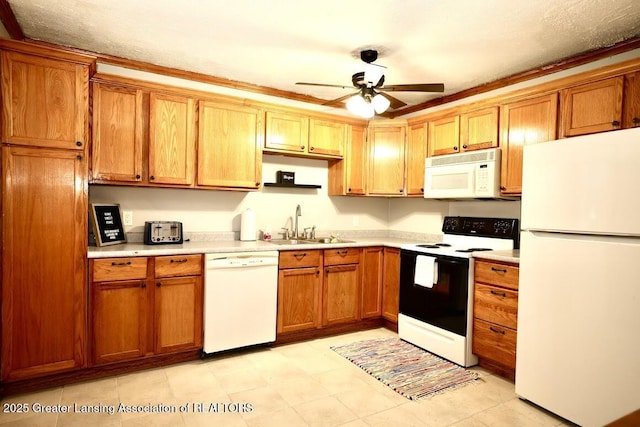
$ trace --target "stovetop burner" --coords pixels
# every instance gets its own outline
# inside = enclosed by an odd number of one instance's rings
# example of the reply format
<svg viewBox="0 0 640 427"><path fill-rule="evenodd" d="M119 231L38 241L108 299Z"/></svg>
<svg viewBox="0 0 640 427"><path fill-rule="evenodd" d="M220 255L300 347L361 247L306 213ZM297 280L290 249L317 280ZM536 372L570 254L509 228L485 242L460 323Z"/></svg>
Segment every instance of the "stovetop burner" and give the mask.
<svg viewBox="0 0 640 427"><path fill-rule="evenodd" d="M433 244L419 244L415 246L423 248L436 249L440 247L440 246Z"/></svg>
<svg viewBox="0 0 640 427"><path fill-rule="evenodd" d="M489 251L493 249L487 248L469 248L467 249L457 249L456 252L461 252L468 253L478 251Z"/></svg>
<svg viewBox="0 0 640 427"><path fill-rule="evenodd" d="M436 246L441 247L450 247L451 245L447 243L436 243Z"/></svg>

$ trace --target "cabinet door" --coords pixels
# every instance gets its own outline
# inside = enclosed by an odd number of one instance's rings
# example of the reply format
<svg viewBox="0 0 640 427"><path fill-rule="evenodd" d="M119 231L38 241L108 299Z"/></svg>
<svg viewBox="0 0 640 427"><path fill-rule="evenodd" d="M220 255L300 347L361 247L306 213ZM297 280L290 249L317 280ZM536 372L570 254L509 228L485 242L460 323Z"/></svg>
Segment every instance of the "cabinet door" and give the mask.
<svg viewBox="0 0 640 427"><path fill-rule="evenodd" d="M548 141L556 139L557 111L557 92L549 95L503 105L501 120L502 134L501 149L502 153L501 166L501 193L507 195L516 195L521 193L522 187L522 157L524 145Z"/></svg>
<svg viewBox="0 0 640 427"><path fill-rule="evenodd" d="M623 127L626 128L636 127L640 126L640 71L625 75L624 88L623 121Z"/></svg>
<svg viewBox="0 0 640 427"><path fill-rule="evenodd" d="M497 106L462 114L460 117L460 137L461 151L467 151L490 148L498 146L498 120L499 108Z"/></svg>
<svg viewBox="0 0 640 427"><path fill-rule="evenodd" d="M373 126L369 128L369 171L367 187L368 194L375 195L387 195L400 196L404 194L405 130L405 126Z"/></svg>
<svg viewBox="0 0 640 427"><path fill-rule="evenodd" d="M410 125L407 141L407 149L406 160L407 176L406 191L408 196L424 196L424 182L425 162L427 155L427 124L424 123Z"/></svg>
<svg viewBox="0 0 640 427"><path fill-rule="evenodd" d="M143 357L147 350L146 338L147 334L147 315L148 300L146 285L146 280L142 280L115 282L93 283L91 290L92 318L91 339L94 364L99 364Z"/></svg>
<svg viewBox="0 0 640 427"><path fill-rule="evenodd" d="M329 195L365 195L365 179L367 160L366 137L366 130L365 126L347 125L347 139L345 147L345 155L343 160L333 160L329 161Z"/></svg>
<svg viewBox="0 0 640 427"><path fill-rule="evenodd" d="M322 303L323 307L322 325L330 325L356 321L359 317L360 296L361 288L361 277L359 264L346 264L348 265L328 266L324 266L323 297Z"/></svg>
<svg viewBox="0 0 640 427"><path fill-rule="evenodd" d="M308 141L309 137L309 119L306 117L281 112L267 111L265 120L266 120L265 148L283 151L302 153L307 152Z"/></svg>
<svg viewBox="0 0 640 427"><path fill-rule="evenodd" d="M429 122L428 128L429 132L428 138L429 144L429 151L431 156L435 156L455 153L459 152L460 132L460 118L457 114L456 116L446 117Z"/></svg>
<svg viewBox="0 0 640 427"><path fill-rule="evenodd" d="M339 157L343 156L344 148L346 137L347 125L343 123L334 122L326 120L314 119L309 119L309 153L327 155Z"/></svg>
<svg viewBox="0 0 640 427"><path fill-rule="evenodd" d="M575 136L605 131L620 129L622 120L622 107L624 76L619 76L562 90L562 108L561 137Z"/></svg>
<svg viewBox="0 0 640 427"><path fill-rule="evenodd" d="M88 90L89 73L88 66L79 64L13 52L1 52L2 96L3 121L2 128L2 142L20 145L83 150L88 140Z"/></svg>
<svg viewBox="0 0 640 427"><path fill-rule="evenodd" d="M194 100L190 98L154 93L150 93L149 146L149 182L159 184L190 185L194 184L195 146Z"/></svg>
<svg viewBox="0 0 640 427"><path fill-rule="evenodd" d="M15 380L74 369L85 365L87 296L86 291L87 249L87 162L78 151L20 147L2 147L2 227L3 237L2 260L2 380Z"/></svg>
<svg viewBox="0 0 640 427"><path fill-rule="evenodd" d="M203 293L201 276L193 276L191 277L183 277L156 279L155 298L155 326L156 330L155 343L155 353L169 353L184 350L201 348L203 337Z"/></svg>
<svg viewBox="0 0 640 427"><path fill-rule="evenodd" d="M316 267L307 268L285 269L279 270L277 328L278 334L316 328L320 326L320 313L321 281L320 270Z"/></svg>
<svg viewBox="0 0 640 427"><path fill-rule="evenodd" d="M255 189L260 186L261 176L263 128L262 111L255 108L217 103L206 101L200 101L199 106L198 168L197 180L198 186L208 186L234 188L250 188Z"/></svg>
<svg viewBox="0 0 640 427"><path fill-rule="evenodd" d="M382 303L382 317L393 322L397 322L399 309L399 292L400 270L400 250L395 248L384 248L383 286Z"/></svg>
<svg viewBox="0 0 640 427"><path fill-rule="evenodd" d="M143 117L142 113L143 105L143 95L141 90L132 88L126 88L99 83L93 83L93 130L92 153L92 180L99 181L141 182L143 174Z"/></svg>
<svg viewBox="0 0 640 427"><path fill-rule="evenodd" d="M383 247L371 247L363 249L363 254L361 310L361 318L363 319L381 316L382 298L383 270Z"/></svg>

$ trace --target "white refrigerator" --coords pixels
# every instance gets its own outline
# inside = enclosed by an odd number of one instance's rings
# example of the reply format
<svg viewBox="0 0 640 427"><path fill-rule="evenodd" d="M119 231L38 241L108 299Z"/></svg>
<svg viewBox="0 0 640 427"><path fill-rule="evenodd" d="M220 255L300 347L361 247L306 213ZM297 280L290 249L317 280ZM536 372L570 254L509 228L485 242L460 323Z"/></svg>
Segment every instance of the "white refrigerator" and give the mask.
<svg viewBox="0 0 640 427"><path fill-rule="evenodd" d="M635 128L524 146L521 227L520 272L515 390L517 395L584 427L604 425L640 408L640 128Z"/></svg>

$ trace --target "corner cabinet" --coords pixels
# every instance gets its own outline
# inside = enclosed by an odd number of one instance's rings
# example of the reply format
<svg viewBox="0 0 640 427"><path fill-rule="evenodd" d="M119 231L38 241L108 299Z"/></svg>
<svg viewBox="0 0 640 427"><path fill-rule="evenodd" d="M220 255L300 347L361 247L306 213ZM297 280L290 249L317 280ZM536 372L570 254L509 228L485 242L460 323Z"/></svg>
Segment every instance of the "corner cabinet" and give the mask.
<svg viewBox="0 0 640 427"><path fill-rule="evenodd" d="M370 123L368 130L369 160L368 168L367 195L396 196L403 196L405 192L404 186L406 122L399 124L391 122L375 121Z"/></svg>
<svg viewBox="0 0 640 427"><path fill-rule="evenodd" d="M366 137L366 127L358 125L347 125L347 138L345 146L345 154L344 159L338 160L330 160L328 166L329 186L328 195L366 195L367 150Z"/></svg>
<svg viewBox="0 0 640 427"><path fill-rule="evenodd" d="M239 188L254 189L260 188L262 164L262 144L264 137L263 111L256 108L210 101L199 101L198 157L197 178L197 187Z"/></svg>
<svg viewBox="0 0 640 427"><path fill-rule="evenodd" d="M2 382L10 382L78 369L86 366L87 320L86 270L87 260L88 165L86 154L89 110L88 99L89 73L94 65L95 58L8 40L0 40L2 100L2 220L1 360Z"/></svg>
<svg viewBox="0 0 640 427"><path fill-rule="evenodd" d="M501 108L501 149L502 153L501 166L501 195L521 195L522 186L523 146L530 144L556 140L556 128L558 108L558 94L554 93L547 95L505 104Z"/></svg>
<svg viewBox="0 0 640 427"><path fill-rule="evenodd" d="M428 154L427 147L427 141L428 125L424 122L410 124L408 127L408 132L406 154L406 196L416 196L420 197L424 196L424 174L426 158Z"/></svg>

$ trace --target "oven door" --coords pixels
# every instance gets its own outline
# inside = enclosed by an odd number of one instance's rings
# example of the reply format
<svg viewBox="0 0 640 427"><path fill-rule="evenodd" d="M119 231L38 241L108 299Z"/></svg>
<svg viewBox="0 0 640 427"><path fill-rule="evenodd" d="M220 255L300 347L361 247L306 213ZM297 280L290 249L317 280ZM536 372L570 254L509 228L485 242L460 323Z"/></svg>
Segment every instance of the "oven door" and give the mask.
<svg viewBox="0 0 640 427"><path fill-rule="evenodd" d="M400 279L400 291L399 312L405 315L451 332L466 337L467 327L467 318L469 278L469 259L444 256L439 256L435 254L423 254L436 257L438 276L437 283L430 288L414 284L416 257L422 253L407 250L401 250Z"/></svg>

